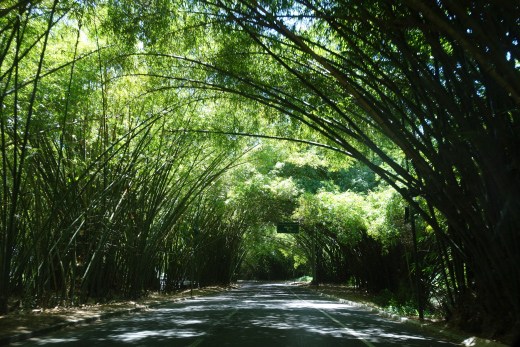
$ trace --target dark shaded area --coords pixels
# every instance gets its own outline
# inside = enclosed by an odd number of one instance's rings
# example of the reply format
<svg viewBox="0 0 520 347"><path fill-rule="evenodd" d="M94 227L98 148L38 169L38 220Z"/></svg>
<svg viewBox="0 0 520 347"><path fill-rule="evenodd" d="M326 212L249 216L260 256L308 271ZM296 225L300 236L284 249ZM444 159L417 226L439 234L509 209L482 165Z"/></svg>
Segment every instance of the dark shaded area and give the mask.
<svg viewBox="0 0 520 347"><path fill-rule="evenodd" d="M311 272L309 264L302 265L295 268L295 263L293 257L285 257L279 249L274 249L270 252L257 255L252 261L243 263L238 277L245 280L288 280L298 278L307 275Z"/></svg>

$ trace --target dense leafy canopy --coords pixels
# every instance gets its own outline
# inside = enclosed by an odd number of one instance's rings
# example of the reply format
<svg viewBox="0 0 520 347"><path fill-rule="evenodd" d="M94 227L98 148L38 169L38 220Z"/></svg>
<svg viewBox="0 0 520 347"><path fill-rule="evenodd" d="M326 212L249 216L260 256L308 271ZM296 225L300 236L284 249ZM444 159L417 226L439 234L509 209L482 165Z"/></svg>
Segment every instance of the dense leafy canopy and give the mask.
<svg viewBox="0 0 520 347"><path fill-rule="evenodd" d="M306 274L314 257L319 280L347 281L374 291L413 289L411 273L417 276L417 301L444 303L444 312L476 317L472 327L492 324L507 331L520 320L520 266L518 230L520 226L519 112L520 100L520 5L510 1L356 0L350 1L162 0L140 1L7 0L0 7L0 117L2 167L0 201L0 313L6 312L10 295L36 296L43 306L54 296L65 302L80 302L87 297L138 296L147 290L172 290L189 277L203 284L230 281L244 264L242 275L261 277L278 263L282 276ZM293 238L274 235L275 223L299 218L303 232Z"/></svg>

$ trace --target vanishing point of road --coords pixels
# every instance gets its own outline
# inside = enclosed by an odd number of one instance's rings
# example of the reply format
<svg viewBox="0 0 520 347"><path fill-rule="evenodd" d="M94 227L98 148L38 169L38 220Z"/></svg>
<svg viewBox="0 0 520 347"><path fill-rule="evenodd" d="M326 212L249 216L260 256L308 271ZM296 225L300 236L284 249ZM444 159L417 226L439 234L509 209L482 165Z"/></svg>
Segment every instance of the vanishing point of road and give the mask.
<svg viewBox="0 0 520 347"><path fill-rule="evenodd" d="M245 346L249 347L306 346L318 347L339 346L365 347L376 346L455 346L453 344L408 325L386 319L375 314L321 297L306 289L286 284L244 282L239 289L165 305L143 312L98 322L33 339L14 345L29 346L128 346Z"/></svg>

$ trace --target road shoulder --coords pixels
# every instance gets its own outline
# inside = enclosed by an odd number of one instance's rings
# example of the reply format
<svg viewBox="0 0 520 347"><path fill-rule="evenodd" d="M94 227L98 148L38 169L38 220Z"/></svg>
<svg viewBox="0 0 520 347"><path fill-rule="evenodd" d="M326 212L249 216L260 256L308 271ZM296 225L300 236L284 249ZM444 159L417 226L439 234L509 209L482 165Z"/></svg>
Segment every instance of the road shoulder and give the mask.
<svg viewBox="0 0 520 347"><path fill-rule="evenodd" d="M72 327L120 316L144 311L159 306L191 299L190 291L188 290L169 295L152 294L135 301L128 300L106 304L83 305L79 307L66 308L58 307L51 309L44 310L40 309L34 310L29 313L15 313L0 317L0 346L8 345L12 343L23 341L31 338L48 334L68 327ZM236 288L236 286L212 286L194 290L193 294L193 298L209 295Z"/></svg>
<svg viewBox="0 0 520 347"><path fill-rule="evenodd" d="M482 347L507 347L507 346L496 341L489 340L474 336L472 336L459 332L455 332L445 327L439 326L427 321L421 321L408 317L401 316L396 314L385 311L377 306L368 304L369 303L358 302L338 297L334 295L326 293L323 289L316 289L300 284L300 286L314 292L319 295L342 303L375 313L379 315L399 322L417 327L428 332L440 335L451 341L463 345L461 346Z"/></svg>

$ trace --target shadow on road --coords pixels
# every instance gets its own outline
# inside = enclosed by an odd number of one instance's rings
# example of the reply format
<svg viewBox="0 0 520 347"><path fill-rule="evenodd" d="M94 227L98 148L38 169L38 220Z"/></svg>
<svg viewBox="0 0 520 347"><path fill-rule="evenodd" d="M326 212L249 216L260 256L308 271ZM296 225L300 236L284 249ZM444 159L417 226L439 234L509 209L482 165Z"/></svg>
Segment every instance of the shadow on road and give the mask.
<svg viewBox="0 0 520 347"><path fill-rule="evenodd" d="M322 298L304 289L284 284L262 283L246 283L238 289L208 297L203 297L180 303L171 304L145 312L96 323L83 327L68 330L44 337L32 339L18 345L112 346L124 345L147 346L256 346L348 346L442 346L454 345L400 323L390 321L375 314Z"/></svg>

